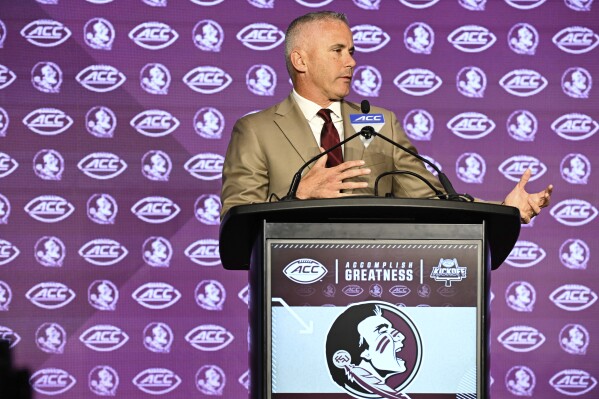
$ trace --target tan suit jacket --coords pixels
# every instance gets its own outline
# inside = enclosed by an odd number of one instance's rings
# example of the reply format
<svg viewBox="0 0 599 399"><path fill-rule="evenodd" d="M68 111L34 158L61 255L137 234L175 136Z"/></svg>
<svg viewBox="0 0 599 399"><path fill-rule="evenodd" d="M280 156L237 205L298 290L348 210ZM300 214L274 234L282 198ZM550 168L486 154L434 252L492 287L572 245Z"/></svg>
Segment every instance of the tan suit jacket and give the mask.
<svg viewBox="0 0 599 399"><path fill-rule="evenodd" d="M304 163L321 152L308 123L291 94L282 102L262 111L242 117L236 123L233 129L223 168L223 183L221 197L223 205L221 215L225 214L232 206L268 201L273 193L281 199L287 192L293 176ZM368 189L353 190L353 194L373 194L375 178L382 173L396 169L412 171L422 175L440 190L444 191L436 178L423 165L419 160L379 138L375 137L366 149L361 139L357 137L344 145L344 161L363 159L371 174L358 178L369 183ZM379 196L391 192L397 197L408 198L421 198L433 196L434 192L420 180L408 175L397 175L382 178L379 183ZM383 113L385 120L385 124L379 133L412 150L416 151L401 128L393 112L373 106L370 113ZM359 105L342 100L341 107L345 138L355 133L350 123L350 114L361 113Z"/></svg>

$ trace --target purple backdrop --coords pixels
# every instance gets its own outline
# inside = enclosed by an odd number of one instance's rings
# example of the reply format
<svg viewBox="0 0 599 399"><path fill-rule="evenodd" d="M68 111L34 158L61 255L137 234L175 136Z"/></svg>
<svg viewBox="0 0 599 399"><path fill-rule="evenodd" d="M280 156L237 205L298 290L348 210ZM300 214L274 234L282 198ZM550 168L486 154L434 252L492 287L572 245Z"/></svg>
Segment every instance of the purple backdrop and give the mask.
<svg viewBox="0 0 599 399"><path fill-rule="evenodd" d="M217 252L220 174L231 127L237 118L268 106L287 96L291 88L284 64L282 40L286 26L294 17L313 10L333 9L347 13L355 36L357 68L351 100L369 99L371 103L394 110L420 151L440 164L459 190L486 199L502 199L528 166L534 171L528 190L541 190L549 181L556 186L552 204L532 225L523 228L516 248L502 268L492 274L492 397L530 396L548 398L597 396L599 319L597 310L598 272L592 267L591 252L599 250L596 234L598 191L590 163L598 157L599 97L592 84L599 74L599 10L592 0L85 0L26 0L0 3L0 336L12 340L17 366L30 368L36 395L75 398L95 396L144 397L154 394L240 398L247 394L247 273L223 271Z"/></svg>

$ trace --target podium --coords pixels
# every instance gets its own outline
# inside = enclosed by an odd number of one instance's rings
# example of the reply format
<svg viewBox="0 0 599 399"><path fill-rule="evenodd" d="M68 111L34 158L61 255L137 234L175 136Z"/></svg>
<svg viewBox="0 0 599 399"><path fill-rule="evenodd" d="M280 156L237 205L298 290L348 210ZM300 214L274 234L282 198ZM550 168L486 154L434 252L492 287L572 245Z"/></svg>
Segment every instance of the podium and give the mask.
<svg viewBox="0 0 599 399"><path fill-rule="evenodd" d="M231 270L250 270L250 397L254 399L423 398L488 397L489 293L491 270L500 266L516 242L520 229L519 211L515 208L485 203L472 203L437 200L353 197L340 199L304 200L236 206L225 215L220 228L220 253L223 266Z"/></svg>

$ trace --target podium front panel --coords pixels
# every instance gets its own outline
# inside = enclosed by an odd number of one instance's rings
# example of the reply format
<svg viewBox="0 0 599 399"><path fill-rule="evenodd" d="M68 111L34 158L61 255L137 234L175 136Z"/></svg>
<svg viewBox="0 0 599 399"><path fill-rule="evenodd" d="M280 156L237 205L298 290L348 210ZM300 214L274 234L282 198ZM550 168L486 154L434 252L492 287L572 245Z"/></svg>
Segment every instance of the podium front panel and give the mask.
<svg viewBox="0 0 599 399"><path fill-rule="evenodd" d="M266 395L272 399L335 398L430 398L481 397L484 370L476 366L482 364L484 353L484 244L481 225L430 225L330 224L320 225L285 224L267 226L265 238L264 292L265 338Z"/></svg>

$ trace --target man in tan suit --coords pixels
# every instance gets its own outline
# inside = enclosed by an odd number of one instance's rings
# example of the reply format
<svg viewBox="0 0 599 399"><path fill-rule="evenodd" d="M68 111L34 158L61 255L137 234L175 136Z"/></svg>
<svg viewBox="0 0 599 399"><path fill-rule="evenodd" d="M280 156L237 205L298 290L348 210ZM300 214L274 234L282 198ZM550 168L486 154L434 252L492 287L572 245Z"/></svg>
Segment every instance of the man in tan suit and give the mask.
<svg viewBox="0 0 599 399"><path fill-rule="evenodd" d="M353 38L345 15L326 11L307 14L294 20L287 29L285 47L287 66L294 88L291 94L280 103L270 108L241 118L234 126L223 169L222 216L233 206L267 201L273 196L282 197L287 193L294 174L308 160L322 151L321 141L325 122L319 110L327 109L335 129L337 142L355 133L349 121L349 115L361 113L358 105L343 100L350 93L352 75L355 67ZM297 193L298 199L334 198L358 194L372 194L375 180L381 173L393 170L407 170L425 177L440 191L444 191L437 179L414 157L375 137L367 148L358 137L344 145L341 164L327 168L327 155L320 158L302 178ZM503 203L520 208L522 222L526 223L549 203L552 186L536 194L528 194L523 188L531 175L528 170L514 189L509 193ZM435 192L420 180L408 175L398 175L381 179L379 193L392 192L396 197L423 198L435 196ZM371 112L383 114L386 122L380 133L409 149L415 151L392 112L374 107Z"/></svg>

